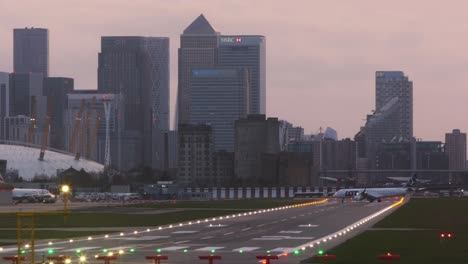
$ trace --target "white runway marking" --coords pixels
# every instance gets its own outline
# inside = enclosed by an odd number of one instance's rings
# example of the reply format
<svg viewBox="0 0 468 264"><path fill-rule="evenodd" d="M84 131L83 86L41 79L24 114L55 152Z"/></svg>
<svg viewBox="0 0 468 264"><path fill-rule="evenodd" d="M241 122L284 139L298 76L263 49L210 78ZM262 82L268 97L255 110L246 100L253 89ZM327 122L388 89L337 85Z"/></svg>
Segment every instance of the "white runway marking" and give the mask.
<svg viewBox="0 0 468 264"><path fill-rule="evenodd" d="M196 233L199 231L178 231L174 232L171 233L175 234L189 234Z"/></svg>
<svg viewBox="0 0 468 264"><path fill-rule="evenodd" d="M111 238L109 239L120 240L126 240L137 241L139 240L144 241L155 240L164 238L168 238L170 236L143 236L141 237L119 237Z"/></svg>
<svg viewBox="0 0 468 264"><path fill-rule="evenodd" d="M223 248L225 247L204 247L202 248L197 249L194 251L207 251L218 250Z"/></svg>
<svg viewBox="0 0 468 264"><path fill-rule="evenodd" d="M260 224L260 225L255 226L257 227L261 227L266 225L264 224Z"/></svg>
<svg viewBox="0 0 468 264"><path fill-rule="evenodd" d="M174 242L174 244L180 244L188 242L190 242L190 240L186 240L184 241Z"/></svg>
<svg viewBox="0 0 468 264"><path fill-rule="evenodd" d="M289 248L277 247L279 248L272 249L269 251L274 252L289 252L295 249L296 248Z"/></svg>
<svg viewBox="0 0 468 264"><path fill-rule="evenodd" d="M254 238L251 240L264 240L271 241L288 240L311 240L315 238L316 237L302 237L284 236L263 236L258 238Z"/></svg>
<svg viewBox="0 0 468 264"><path fill-rule="evenodd" d="M207 237L202 238L199 240L204 240L208 239L213 238L213 236L209 236Z"/></svg>
<svg viewBox="0 0 468 264"><path fill-rule="evenodd" d="M259 247L240 247L242 248L238 248L231 251L235 251L238 252L241 251L246 252L253 251L259 249Z"/></svg>
<svg viewBox="0 0 468 264"><path fill-rule="evenodd" d="M251 227L247 228L241 229L241 231L245 231L251 229Z"/></svg>
<svg viewBox="0 0 468 264"><path fill-rule="evenodd" d="M305 224L297 226L300 227L305 228L310 227L317 227L320 225L312 224Z"/></svg>
<svg viewBox="0 0 468 264"><path fill-rule="evenodd" d="M78 248L63 250L66 252L75 252L77 250L84 251L98 248L100 247L80 247L82 248Z"/></svg>
<svg viewBox="0 0 468 264"><path fill-rule="evenodd" d="M174 251L182 249L186 249L188 247L178 246L170 246L172 247L161 248L161 250L162 252L167 251Z"/></svg>
<svg viewBox="0 0 468 264"><path fill-rule="evenodd" d="M225 235L229 235L235 233L233 232L229 232L227 233L223 234Z"/></svg>
<svg viewBox="0 0 468 264"><path fill-rule="evenodd" d="M278 233L285 234L298 234L303 232L301 231L281 231Z"/></svg>
<svg viewBox="0 0 468 264"><path fill-rule="evenodd" d="M284 239L280 237L262 237L260 238L253 238L252 240L270 241L278 241Z"/></svg>
<svg viewBox="0 0 468 264"><path fill-rule="evenodd" d="M293 217L289 218L291 219L296 219L298 217L295 216Z"/></svg>
<svg viewBox="0 0 468 264"><path fill-rule="evenodd" d="M11 252L17 251L17 248L9 248L8 249L4 249L0 252L2 253ZM39 250L35 250L36 252Z"/></svg>

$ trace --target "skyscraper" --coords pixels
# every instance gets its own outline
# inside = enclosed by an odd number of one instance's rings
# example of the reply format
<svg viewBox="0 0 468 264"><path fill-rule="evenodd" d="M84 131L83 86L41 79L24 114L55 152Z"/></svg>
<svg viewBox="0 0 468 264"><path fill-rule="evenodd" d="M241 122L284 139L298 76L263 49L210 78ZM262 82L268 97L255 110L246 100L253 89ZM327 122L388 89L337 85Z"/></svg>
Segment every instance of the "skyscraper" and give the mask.
<svg viewBox="0 0 468 264"><path fill-rule="evenodd" d="M43 96L43 77L41 73L10 73L10 116L22 115L30 117L35 113L38 123L44 121L47 101L45 96Z"/></svg>
<svg viewBox="0 0 468 264"><path fill-rule="evenodd" d="M448 155L449 165L449 170L464 170L466 161L466 150L467 146L466 137L466 133L461 133L459 129L453 129L452 133L446 133L445 138L446 143L445 144L445 150Z"/></svg>
<svg viewBox="0 0 468 264"><path fill-rule="evenodd" d="M65 122L64 124L65 117L64 113L66 108L67 100L67 94L72 93L74 89L74 81L72 78L56 77L46 77L43 81L43 94L47 96L47 100L50 100L51 107L50 134L49 142L51 147L57 149L62 150L66 150L65 133Z"/></svg>
<svg viewBox="0 0 468 264"><path fill-rule="evenodd" d="M398 101L397 117L398 121L392 129L396 132L392 135L388 135L388 137L393 137L406 139L408 140L413 137L413 84L403 72L399 71L376 71L376 93L375 104L376 102L375 111L377 112L381 111L390 101L397 99Z"/></svg>
<svg viewBox="0 0 468 264"><path fill-rule="evenodd" d="M403 144L404 142L409 143L413 138L413 84L403 72L399 71L376 71L376 84L375 111L367 117L365 126L360 131L355 138L358 143L358 162L361 169L378 167L378 162L377 151L381 149L381 145L385 143ZM412 149L411 157L415 156L414 149ZM411 163L413 168L414 163Z"/></svg>
<svg viewBox="0 0 468 264"><path fill-rule="evenodd" d="M123 148L128 147L135 150L134 161L134 167L149 166L154 168L163 167L163 154L164 147L154 142L164 142L163 133L169 131L169 39L164 37L101 37L101 52L99 53L98 88L99 93L105 93L122 94L124 102L124 111L122 133L122 140Z"/></svg>
<svg viewBox="0 0 468 264"><path fill-rule="evenodd" d="M236 120L246 117L249 107L249 74L246 68L214 68L209 69L196 69L192 71L192 75L190 79L190 98L191 104L190 119L193 124L210 124L214 140L214 146L216 151L224 150L230 152L234 152L234 124Z"/></svg>
<svg viewBox="0 0 468 264"><path fill-rule="evenodd" d="M197 69L224 68L243 68L247 69L249 78L249 93L248 97L249 105L249 114L265 114L266 110L265 41L265 37L257 35L222 35L212 27L203 15L201 15L186 28L181 36L181 46L179 49L179 81L177 107L177 116L178 124L189 123L194 123L190 120L192 108L192 103L190 99L190 83L192 70Z"/></svg>
<svg viewBox="0 0 468 264"><path fill-rule="evenodd" d="M9 80L9 73L4 72L0 72L0 140L5 140L4 121L5 117L9 116L10 114L10 97L9 93L10 89Z"/></svg>
<svg viewBox="0 0 468 264"><path fill-rule="evenodd" d="M244 67L249 70L250 90L249 99L250 103L249 112L251 114L266 114L266 77L265 40L265 36L232 35L228 36L224 35L219 37L218 60L218 65L226 67Z"/></svg>
<svg viewBox="0 0 468 264"><path fill-rule="evenodd" d="M12 126L4 128L7 132L6 139L11 140L19 140L35 144L41 144L41 135L45 121L47 106L47 97L43 95L43 78L42 73L10 73L10 118L8 122L5 122L6 125L15 125L19 121L29 120L27 122L34 122L34 129L29 131L26 135L28 139L24 140L24 137L15 136L9 132L14 132L15 130L11 130Z"/></svg>
<svg viewBox="0 0 468 264"><path fill-rule="evenodd" d="M49 75L49 48L48 29L40 28L26 28L22 29L14 29L14 73L42 73L45 78Z"/></svg>
<svg viewBox="0 0 468 264"><path fill-rule="evenodd" d="M214 29L202 14L189 25L183 32L180 39L180 47L178 51L178 82L177 115L176 119L179 124L190 123L190 113L191 109L190 96L190 80L192 72L192 69L201 68L208 68L216 66L216 56L218 44L218 38L220 33Z"/></svg>

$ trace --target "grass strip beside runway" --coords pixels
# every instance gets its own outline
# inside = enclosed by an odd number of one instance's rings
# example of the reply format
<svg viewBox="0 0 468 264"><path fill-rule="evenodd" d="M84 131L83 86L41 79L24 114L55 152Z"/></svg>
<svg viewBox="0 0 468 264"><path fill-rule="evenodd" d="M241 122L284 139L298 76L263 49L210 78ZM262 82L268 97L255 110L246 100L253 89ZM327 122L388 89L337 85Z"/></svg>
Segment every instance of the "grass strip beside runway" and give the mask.
<svg viewBox="0 0 468 264"><path fill-rule="evenodd" d="M175 201L175 203L168 202L164 203L149 203L137 204L125 205L129 207L162 209L171 208L212 208L227 209L237 209L241 208L246 209L262 209L278 207L288 205L296 204L309 201L309 200L280 199L279 199L246 199L242 200L226 200L204 201Z"/></svg>
<svg viewBox="0 0 468 264"><path fill-rule="evenodd" d="M468 199L458 198L437 198L413 199L399 209L375 225L376 229L367 231L351 239L326 253L336 255L337 259L331 263L339 264L343 263L352 264L378 263L383 261L377 260L377 256L388 252L400 255L401 259L397 263L423 263L427 264L452 263L467 263L468 257ZM451 232L454 237L450 239L440 239L440 232ZM306 263L315 263L308 259Z"/></svg>
<svg viewBox="0 0 468 264"><path fill-rule="evenodd" d="M116 231L70 231L42 230L35 230L35 239L57 239L70 238L90 236L108 234L118 232ZM1 230L1 239L17 239L17 234L16 230ZM30 235L26 233L22 237L27 237Z"/></svg>
<svg viewBox="0 0 468 264"><path fill-rule="evenodd" d="M159 214L131 214L99 213L78 213L72 212L69 216L65 217L62 215L39 215L35 217L36 221L35 225L37 228L64 227L137 227L156 226L194 220L244 212L246 210L230 210L229 212L212 210L192 210L188 211L182 211ZM13 213L12 215L3 215L0 219L0 228L12 228L16 227L16 217Z"/></svg>

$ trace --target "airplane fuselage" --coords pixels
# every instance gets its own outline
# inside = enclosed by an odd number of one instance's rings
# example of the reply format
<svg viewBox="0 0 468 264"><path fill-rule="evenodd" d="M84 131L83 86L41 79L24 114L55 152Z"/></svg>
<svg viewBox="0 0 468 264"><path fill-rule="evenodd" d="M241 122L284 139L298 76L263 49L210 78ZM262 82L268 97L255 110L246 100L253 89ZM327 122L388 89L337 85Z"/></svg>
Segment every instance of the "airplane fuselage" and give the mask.
<svg viewBox="0 0 468 264"><path fill-rule="evenodd" d="M366 194L373 197L378 200L382 198L400 196L404 196L408 192L408 188L355 188L351 189L342 189L336 192L333 196L335 198L339 198L343 199L348 198L354 198L359 195L363 193L365 191Z"/></svg>
<svg viewBox="0 0 468 264"><path fill-rule="evenodd" d="M53 203L56 201L56 197L47 190L45 189L26 189L14 188L13 191L13 200L20 203L23 202L34 202Z"/></svg>

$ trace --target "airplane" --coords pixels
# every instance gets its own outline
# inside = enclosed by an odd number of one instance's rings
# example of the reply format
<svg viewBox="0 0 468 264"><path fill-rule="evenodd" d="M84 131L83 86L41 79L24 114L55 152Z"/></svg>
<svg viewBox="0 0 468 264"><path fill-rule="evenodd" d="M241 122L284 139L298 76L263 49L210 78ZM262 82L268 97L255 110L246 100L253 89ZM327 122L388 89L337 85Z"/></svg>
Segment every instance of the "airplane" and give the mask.
<svg viewBox="0 0 468 264"><path fill-rule="evenodd" d="M19 203L29 202L32 203L36 202L51 203L55 203L56 201L56 197L47 190L45 189L29 189L13 188L10 184L6 183L1 175L0 176L0 186L6 186L12 189L12 197L14 202Z"/></svg>
<svg viewBox="0 0 468 264"><path fill-rule="evenodd" d="M45 189L24 189L14 188L12 192L12 197L14 202L19 203L23 203L27 202L32 203L38 202L47 203L55 203L57 199L56 199L55 195L54 195L47 190Z"/></svg>
<svg viewBox="0 0 468 264"><path fill-rule="evenodd" d="M351 198L356 201L361 201L365 199L371 202L376 201L381 202L383 198L389 197L402 196L406 195L410 191L412 191L412 186L416 183L417 179L416 173L414 174L405 185L404 187L386 188L360 188L346 189L342 189L336 192L332 197L335 198L341 198L343 203L346 198Z"/></svg>
<svg viewBox="0 0 468 264"><path fill-rule="evenodd" d="M387 177L387 179L400 183L402 183L404 186L405 182L406 182L410 180L410 177ZM418 179L418 182L422 184L425 184L431 182L431 180L424 180Z"/></svg>

